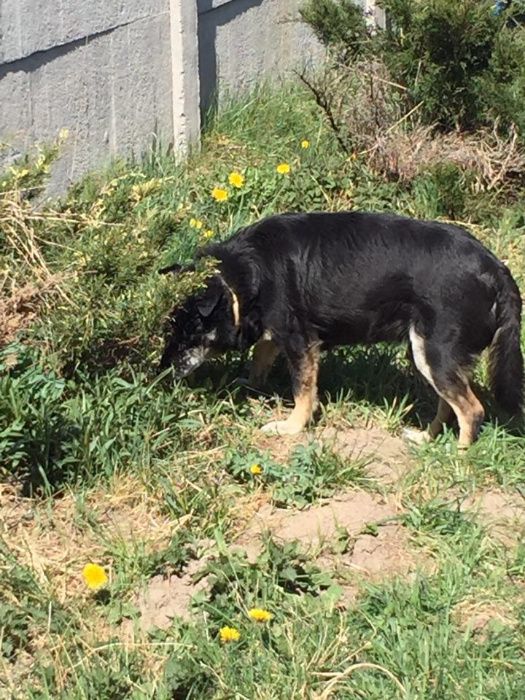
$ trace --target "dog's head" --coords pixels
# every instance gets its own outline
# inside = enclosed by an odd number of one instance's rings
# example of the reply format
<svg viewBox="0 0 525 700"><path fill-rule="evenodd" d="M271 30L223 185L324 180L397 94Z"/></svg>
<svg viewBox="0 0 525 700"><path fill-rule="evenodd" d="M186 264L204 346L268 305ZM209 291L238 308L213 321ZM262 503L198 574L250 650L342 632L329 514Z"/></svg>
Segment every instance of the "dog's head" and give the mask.
<svg viewBox="0 0 525 700"><path fill-rule="evenodd" d="M162 370L173 364L178 376L185 377L202 364L209 355L223 352L233 349L240 349L242 345L242 332L240 318L239 301L235 293L224 280L220 274L215 274L207 280L205 288L187 298L183 305L173 308L167 319L165 345L160 364ZM178 273L181 269L175 266L159 271Z"/></svg>

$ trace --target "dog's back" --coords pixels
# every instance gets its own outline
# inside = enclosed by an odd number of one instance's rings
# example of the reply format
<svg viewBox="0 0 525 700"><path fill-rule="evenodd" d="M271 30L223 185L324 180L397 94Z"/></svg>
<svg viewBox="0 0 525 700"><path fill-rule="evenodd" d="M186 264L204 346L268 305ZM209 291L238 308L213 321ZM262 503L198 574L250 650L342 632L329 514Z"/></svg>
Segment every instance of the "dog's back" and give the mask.
<svg viewBox="0 0 525 700"><path fill-rule="evenodd" d="M487 346L496 329L496 317L491 313L505 268L485 247L463 229L438 222L424 222L388 214L348 213L287 214L271 217L243 230L211 253L223 257L222 248L235 258L249 257L256 268L266 327L285 322L290 329L299 323L303 329L310 327L327 344L352 343L372 343L384 340L400 340L407 337L410 324L423 325L427 332L431 331L438 315L446 314L448 323L462 329L462 334L470 338L469 346L475 352Z"/></svg>

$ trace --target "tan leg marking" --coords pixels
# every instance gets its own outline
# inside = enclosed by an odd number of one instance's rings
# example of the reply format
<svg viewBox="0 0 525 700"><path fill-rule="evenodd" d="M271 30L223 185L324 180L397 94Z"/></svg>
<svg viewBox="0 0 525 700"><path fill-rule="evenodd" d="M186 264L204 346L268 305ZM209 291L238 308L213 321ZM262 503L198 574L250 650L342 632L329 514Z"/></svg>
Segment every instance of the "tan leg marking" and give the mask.
<svg viewBox="0 0 525 700"><path fill-rule="evenodd" d="M254 347L252 363L248 380L248 383L255 386L260 386L266 381L268 374L275 360L279 354L279 350L273 341L269 340L260 340Z"/></svg>
<svg viewBox="0 0 525 700"><path fill-rule="evenodd" d="M444 426L449 419L452 411L451 407L443 398L439 397L437 412L435 417L426 430L422 430L407 428L403 429L403 437L408 441L414 444L425 444L435 439L442 431Z"/></svg>
<svg viewBox="0 0 525 700"><path fill-rule="evenodd" d="M458 445L459 449L466 449L474 442L484 417L484 409L470 387L467 372L462 371L457 379L463 381L463 386L451 387L450 390L438 391L434 382L431 370L426 358L424 339L411 326L409 333L413 356L417 368L434 389L440 398L436 416L427 430L423 432L408 429L404 431L404 436L409 440L420 444L434 439L442 430L443 426L450 417L450 409L454 411L458 421L460 431Z"/></svg>
<svg viewBox="0 0 525 700"><path fill-rule="evenodd" d="M295 434L301 432L311 419L317 404L317 382L320 352L318 346L314 346L308 350L305 354L300 367L298 381L298 386L294 395L295 407L286 421L273 421L265 425L262 429L264 432L282 434Z"/></svg>
<svg viewBox="0 0 525 700"><path fill-rule="evenodd" d="M437 412L435 417L428 428L428 432L430 439L435 439L442 432L445 425L450 418L452 411L451 406L441 397L439 397Z"/></svg>
<svg viewBox="0 0 525 700"><path fill-rule="evenodd" d="M485 413L482 405L472 390L467 380L464 387L442 393L452 408L458 420L459 428L459 435L458 448L462 449L466 449L474 442L476 438L484 418Z"/></svg>

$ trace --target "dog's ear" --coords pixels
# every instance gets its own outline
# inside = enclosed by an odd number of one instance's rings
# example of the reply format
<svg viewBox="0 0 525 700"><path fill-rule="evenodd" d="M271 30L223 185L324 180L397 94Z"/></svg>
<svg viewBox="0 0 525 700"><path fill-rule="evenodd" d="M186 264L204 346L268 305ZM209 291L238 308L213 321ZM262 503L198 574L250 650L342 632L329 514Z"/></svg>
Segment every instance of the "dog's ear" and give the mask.
<svg viewBox="0 0 525 700"><path fill-rule="evenodd" d="M194 265L184 265L177 263L171 265L158 270L158 274L166 274L171 272L172 274L176 275L182 272L188 272L196 270Z"/></svg>
<svg viewBox="0 0 525 700"><path fill-rule="evenodd" d="M224 291L222 285L212 279L212 281L201 296L197 299L196 304L197 309L200 315L205 318L209 317L217 306L223 295Z"/></svg>

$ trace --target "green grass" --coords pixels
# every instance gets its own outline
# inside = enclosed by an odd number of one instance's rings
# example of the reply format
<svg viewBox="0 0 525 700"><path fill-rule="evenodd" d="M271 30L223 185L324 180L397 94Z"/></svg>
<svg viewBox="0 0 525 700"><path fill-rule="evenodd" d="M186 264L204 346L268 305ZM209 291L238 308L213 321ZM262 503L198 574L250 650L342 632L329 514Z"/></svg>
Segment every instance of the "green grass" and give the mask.
<svg viewBox="0 0 525 700"><path fill-rule="evenodd" d="M157 269L170 262L189 260L209 230L217 240L265 214L292 209L363 208L460 219L509 264L520 284L525 282L524 190L516 184L493 193L473 190L468 175L457 171L429 173L407 184L380 181L363 158L347 159L308 96L294 86L274 92L264 89L227 107L207 128L202 149L182 165L156 152L142 162L118 163L74 186L63 200L44 210L33 209L18 193L41 182L54 149L32 156L1 179L0 268L6 279L0 297L11 315L0 357L0 467L3 490L0 560L0 697L27 698L426 698L521 699L525 685L525 561L522 543L524 520L498 528L461 509L466 497L496 489L518 504L525 484L525 450L519 427L504 426L486 391L483 365L476 374L490 413L478 443L465 454L458 453L454 431L405 457L405 475L394 483L369 475L370 454L342 454L335 443L314 436L296 444L263 437L256 428L287 407L290 392L285 367L277 365L269 385L281 398L252 395L235 384L246 357L217 358L187 382L156 374L165 311L197 278L180 283L157 276ZM315 548L266 536L257 553L247 557L234 544L255 511L270 505L295 514L350 490L395 502L406 555L418 562L416 574L370 576L344 565L360 535L342 530ZM424 425L434 411L435 398L410 369L402 347L340 349L322 360L320 430L336 426L351 438L352 428L369 424L395 435L404 424ZM155 576L205 577L209 584L194 596L191 619L175 619L165 628L142 629L139 594ZM106 590L89 593L79 575L87 561L99 561L111 575ZM264 607L274 614L270 623L256 624L246 615L250 607ZM240 630L239 642L220 643L218 630L227 624ZM380 540L385 523L363 521L362 535ZM238 191L227 184L230 171L242 171L247 181ZM228 187L230 199L218 204L210 195L214 186ZM275 172L280 162L291 164L289 177ZM481 628L473 622L481 609L488 623ZM344 604L349 585L354 595Z"/></svg>

